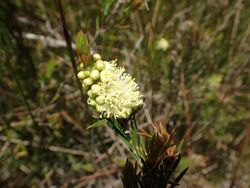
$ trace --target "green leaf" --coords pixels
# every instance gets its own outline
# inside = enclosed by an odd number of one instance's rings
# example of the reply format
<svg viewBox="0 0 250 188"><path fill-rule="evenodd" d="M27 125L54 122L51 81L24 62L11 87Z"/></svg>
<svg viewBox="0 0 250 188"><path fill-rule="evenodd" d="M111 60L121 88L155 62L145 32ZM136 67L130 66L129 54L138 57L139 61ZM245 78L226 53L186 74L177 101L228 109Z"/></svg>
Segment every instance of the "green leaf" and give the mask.
<svg viewBox="0 0 250 188"><path fill-rule="evenodd" d="M139 139L137 133L137 128L135 122L136 121L132 121L131 128L131 138L132 142L135 146L139 146Z"/></svg>
<svg viewBox="0 0 250 188"><path fill-rule="evenodd" d="M116 133L124 138L128 141L129 141L129 139L124 131L121 127L121 126L117 120L114 120L109 123L111 123L111 127L112 125L113 127L116 131Z"/></svg>
<svg viewBox="0 0 250 188"><path fill-rule="evenodd" d="M141 147L140 142L140 138L137 133L137 128L136 121L134 120L132 120L131 127L131 140L132 144L131 144L133 152L140 158L144 157L143 156L143 154L141 150L140 151Z"/></svg>
<svg viewBox="0 0 250 188"><path fill-rule="evenodd" d="M56 69L56 65L57 66L55 61L54 60L50 60L47 64L47 71L46 75L49 79L50 78L52 74L53 74Z"/></svg>
<svg viewBox="0 0 250 188"><path fill-rule="evenodd" d="M81 56L82 55L89 55L90 51L89 53L89 45L87 36L82 32L78 32L77 36L76 37L76 45L77 49Z"/></svg>
<svg viewBox="0 0 250 188"><path fill-rule="evenodd" d="M98 15L96 18L96 30L99 30L100 28L100 19Z"/></svg>
<svg viewBox="0 0 250 188"><path fill-rule="evenodd" d="M132 156L136 161L140 159L140 156L135 152L131 143L122 136L118 134L118 138L119 136L128 147L130 151Z"/></svg>
<svg viewBox="0 0 250 188"><path fill-rule="evenodd" d="M177 151L180 152L181 152L182 149L184 144L184 139L182 139L178 145L177 147Z"/></svg>
<svg viewBox="0 0 250 188"><path fill-rule="evenodd" d="M106 123L107 125L107 120L105 119L101 119L103 120L100 120L93 124L88 127L87 128L87 129L94 128L105 125Z"/></svg>
<svg viewBox="0 0 250 188"><path fill-rule="evenodd" d="M115 1L116 0L101 0L103 8L104 14L106 17L108 14L110 9Z"/></svg>
<svg viewBox="0 0 250 188"><path fill-rule="evenodd" d="M124 130L122 129L120 124L117 120L113 119L109 121L108 122L109 126L113 128L120 139L122 139L122 140L128 147L130 151L132 156L135 160L139 160L140 158L140 154L139 156L135 148L135 147L130 139L126 134Z"/></svg>

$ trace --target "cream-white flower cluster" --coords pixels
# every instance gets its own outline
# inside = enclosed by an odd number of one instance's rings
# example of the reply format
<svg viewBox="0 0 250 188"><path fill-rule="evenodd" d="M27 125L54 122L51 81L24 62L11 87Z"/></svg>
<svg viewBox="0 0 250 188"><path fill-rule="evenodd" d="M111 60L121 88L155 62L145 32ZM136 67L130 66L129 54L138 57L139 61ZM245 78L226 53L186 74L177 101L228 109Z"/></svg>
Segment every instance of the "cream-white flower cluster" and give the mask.
<svg viewBox="0 0 250 188"><path fill-rule="evenodd" d="M101 56L98 54L94 54L93 58L95 62L91 65L78 73L78 77L82 80L82 84L83 88L87 91L88 97L88 101L87 101L90 106L94 107L101 117L110 118L120 118L118 119L128 118L134 110L138 109L142 104L142 95L140 94L138 86L134 80L129 74L125 73L125 69L117 66L115 61L110 62L101 60Z"/></svg>

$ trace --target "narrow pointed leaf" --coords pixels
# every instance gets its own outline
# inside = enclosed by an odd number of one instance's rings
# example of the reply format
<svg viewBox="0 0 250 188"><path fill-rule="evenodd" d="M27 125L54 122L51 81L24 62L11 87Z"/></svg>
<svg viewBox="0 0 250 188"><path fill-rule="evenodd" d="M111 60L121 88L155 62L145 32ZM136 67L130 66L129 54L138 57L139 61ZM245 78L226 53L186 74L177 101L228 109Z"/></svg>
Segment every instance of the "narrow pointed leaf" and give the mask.
<svg viewBox="0 0 250 188"><path fill-rule="evenodd" d="M100 120L97 122L93 124L88 127L87 128L87 129L94 128L105 125L106 123L107 125L107 120L105 119L101 119L103 120Z"/></svg>
<svg viewBox="0 0 250 188"><path fill-rule="evenodd" d="M170 188L174 188L177 184L178 185L179 182L183 177L187 171L188 169L188 167L184 169L175 180L174 182L176 183L173 185L172 184Z"/></svg>

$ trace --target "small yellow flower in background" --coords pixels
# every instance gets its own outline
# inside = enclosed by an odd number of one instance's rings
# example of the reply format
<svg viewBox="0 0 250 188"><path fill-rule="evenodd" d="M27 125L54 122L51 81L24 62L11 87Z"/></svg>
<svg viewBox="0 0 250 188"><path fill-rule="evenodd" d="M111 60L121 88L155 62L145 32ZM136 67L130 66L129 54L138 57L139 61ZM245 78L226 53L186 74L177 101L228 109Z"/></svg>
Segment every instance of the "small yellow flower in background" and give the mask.
<svg viewBox="0 0 250 188"><path fill-rule="evenodd" d="M165 51L169 48L169 44L168 40L165 39L165 38L161 38L157 41L156 42L156 49L159 50Z"/></svg>
<svg viewBox="0 0 250 188"><path fill-rule="evenodd" d="M218 74L213 74L208 80L208 84L211 89L218 89L220 87L222 80L222 75Z"/></svg>
<svg viewBox="0 0 250 188"><path fill-rule="evenodd" d="M87 70L80 71L78 74L79 79L81 79L83 88L87 91L89 97L87 103L91 106L95 108L98 113L100 113L100 117L120 119L126 119L131 115L133 111L139 108L143 103L142 99L142 95L140 94L138 85L134 80L129 74L125 73L125 69L117 66L115 61L105 61L101 60L101 56L98 54L94 54L93 59L95 60L94 64L89 66Z"/></svg>

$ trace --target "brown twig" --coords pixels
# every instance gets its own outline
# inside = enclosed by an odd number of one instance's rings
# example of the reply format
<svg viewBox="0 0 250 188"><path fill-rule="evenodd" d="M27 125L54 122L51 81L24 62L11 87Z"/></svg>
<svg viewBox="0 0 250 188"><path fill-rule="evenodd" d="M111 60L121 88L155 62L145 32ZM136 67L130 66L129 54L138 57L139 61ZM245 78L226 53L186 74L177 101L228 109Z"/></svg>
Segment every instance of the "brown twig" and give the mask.
<svg viewBox="0 0 250 188"><path fill-rule="evenodd" d="M153 13L151 22L149 22L149 26L147 26L151 28L149 29L148 42L148 46L149 48L152 44L153 37L154 33L153 30L155 30L157 24L157 20L159 15L159 11L161 7L161 0L157 0L155 5Z"/></svg>
<svg viewBox="0 0 250 188"><path fill-rule="evenodd" d="M111 169L106 169L98 171L93 174L81 177L79 181L81 182L75 187L78 188L83 187L85 185L90 181L94 179L107 176L117 173L119 170L119 168L115 168Z"/></svg>
<svg viewBox="0 0 250 188"><path fill-rule="evenodd" d="M56 146L51 145L47 146L43 146L38 143L32 142L26 140L22 140L17 138L9 138L5 136L0 136L0 141L13 143L14 144L18 144L26 146L30 146L31 147L43 149L54 152L59 152L69 154L76 155L80 156L89 157L89 153L81 150L79 150L72 149Z"/></svg>
<svg viewBox="0 0 250 188"><path fill-rule="evenodd" d="M228 58L231 59L233 54L233 46L237 32L239 25L240 21L241 11L243 7L242 4L242 0L238 0L238 2L236 4L237 10L236 10L233 24L231 33L230 38L229 45L228 54Z"/></svg>
<svg viewBox="0 0 250 188"><path fill-rule="evenodd" d="M184 114L185 118L186 130L184 137L184 138L187 142L188 146L190 143L190 138L192 129L191 124L192 124L191 121L192 118L191 117L190 109L189 105L189 101L188 92L185 85L185 76L183 72L182 72L180 76L181 82L181 93L183 100Z"/></svg>
<svg viewBox="0 0 250 188"><path fill-rule="evenodd" d="M74 119L64 110L63 109L60 113L60 114L65 120L73 125L79 130L81 131L82 134L84 130L83 129L81 125Z"/></svg>
<svg viewBox="0 0 250 188"><path fill-rule="evenodd" d="M62 6L61 1L62 0L56 0L57 6L58 6L58 10L60 14L60 17L63 30L64 35L67 45L67 47L71 61L75 78L77 82L77 84L81 94L81 97L85 105L85 108L84 108L86 116L89 117L88 109L88 105L86 103L87 99L83 92L81 84L79 78L78 80L77 72L77 68L76 61L75 61L73 52L72 47L71 37L70 36L67 27L65 17Z"/></svg>

